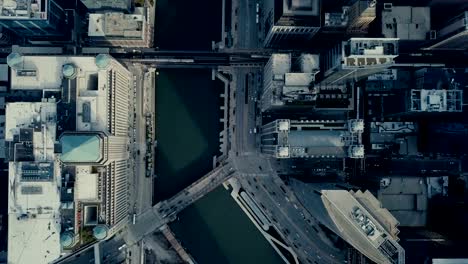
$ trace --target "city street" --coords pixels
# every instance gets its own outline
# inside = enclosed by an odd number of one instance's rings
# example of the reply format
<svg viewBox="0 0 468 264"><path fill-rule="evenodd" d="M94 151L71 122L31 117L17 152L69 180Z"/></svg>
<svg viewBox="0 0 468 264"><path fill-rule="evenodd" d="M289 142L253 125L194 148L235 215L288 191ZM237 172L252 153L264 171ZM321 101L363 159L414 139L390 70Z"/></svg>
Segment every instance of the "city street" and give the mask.
<svg viewBox="0 0 468 264"><path fill-rule="evenodd" d="M132 225L133 218L133 214L139 214L151 207L152 203L153 181L153 177L146 177L145 159L144 161L146 150L146 134L145 113L153 107L154 110L154 87L148 87L148 83L145 84L144 74L146 70L143 66L136 64L129 67L135 77L134 82L134 94L135 98L132 102L132 107L134 111L134 115L133 130L129 133L132 135L131 140L131 152L132 162L133 178L129 180L130 188L129 203L130 207L129 224ZM133 254L131 256L131 263L139 263L141 258L140 254L141 250L139 242L130 246L129 249ZM144 103L144 98L148 99Z"/></svg>
<svg viewBox="0 0 468 264"><path fill-rule="evenodd" d="M319 226L317 221L307 212L302 209L302 207L281 180L275 176L273 177L260 177L249 175L239 178L242 187L250 193L254 193L255 200L259 203L263 210L273 223L280 231L283 237L293 249L301 260L305 260L309 263L343 263L344 255L340 249L334 247Z"/></svg>
<svg viewBox="0 0 468 264"><path fill-rule="evenodd" d="M260 86L258 77L262 71L258 68L233 68L234 76L231 86L236 88L235 107L235 127L233 149L238 155L252 154L257 152L256 143L256 137L258 132L256 116L256 109L255 111Z"/></svg>
<svg viewBox="0 0 468 264"><path fill-rule="evenodd" d="M259 41L259 26L260 20L256 23L256 5L257 1L245 0L233 0L232 17L232 27L234 42L234 48L239 49L256 49L262 45Z"/></svg>

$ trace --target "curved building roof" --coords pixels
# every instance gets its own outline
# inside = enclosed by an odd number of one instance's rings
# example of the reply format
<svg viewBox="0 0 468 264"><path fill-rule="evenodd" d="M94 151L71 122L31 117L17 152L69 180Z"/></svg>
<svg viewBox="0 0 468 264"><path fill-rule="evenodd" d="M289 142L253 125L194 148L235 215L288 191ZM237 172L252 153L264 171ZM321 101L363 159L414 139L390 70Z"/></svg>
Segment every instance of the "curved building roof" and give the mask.
<svg viewBox="0 0 468 264"><path fill-rule="evenodd" d="M23 57L18 53L12 53L7 56L7 63L9 66L13 68L19 64L22 63L23 59Z"/></svg>
<svg viewBox="0 0 468 264"><path fill-rule="evenodd" d="M97 226L93 228L93 235L97 240L101 240L107 237L108 229L108 227L104 225L97 225Z"/></svg>
<svg viewBox="0 0 468 264"><path fill-rule="evenodd" d="M63 247L70 247L74 242L74 238L73 234L69 232L64 232L66 233L61 234L60 238L60 242Z"/></svg>
<svg viewBox="0 0 468 264"><path fill-rule="evenodd" d="M95 59L96 66L101 69L105 69L110 65L111 59L109 55L105 54L98 54Z"/></svg>
<svg viewBox="0 0 468 264"><path fill-rule="evenodd" d="M76 68L71 64L64 64L62 68L62 72L63 76L70 79L76 77Z"/></svg>
<svg viewBox="0 0 468 264"><path fill-rule="evenodd" d="M61 136L60 140L62 147L62 151L61 160L64 162L69 162L71 163L76 162L80 163L93 162L98 162L101 156L100 141L99 136L94 134L90 135L70 134Z"/></svg>

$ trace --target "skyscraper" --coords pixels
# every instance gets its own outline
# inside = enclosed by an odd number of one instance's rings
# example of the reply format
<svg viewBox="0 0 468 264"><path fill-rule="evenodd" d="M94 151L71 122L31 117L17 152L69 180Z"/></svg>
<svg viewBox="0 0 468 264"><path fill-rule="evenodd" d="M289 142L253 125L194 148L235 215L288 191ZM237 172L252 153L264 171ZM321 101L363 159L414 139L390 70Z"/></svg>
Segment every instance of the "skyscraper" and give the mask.
<svg viewBox="0 0 468 264"><path fill-rule="evenodd" d="M323 75L322 84L334 84L345 83L351 80L359 79L375 73L380 72L390 67L395 63L394 60L398 55L398 39L394 38L352 38L333 47L324 54L321 68Z"/></svg>
<svg viewBox="0 0 468 264"><path fill-rule="evenodd" d="M465 11L460 14L446 22L442 27L437 30L435 36L433 36L434 40L426 49L447 49L464 50L468 48L468 11Z"/></svg>
<svg viewBox="0 0 468 264"><path fill-rule="evenodd" d="M399 240L397 236L399 232L397 228L399 222L392 215L389 211L382 207L379 201L368 191L349 191L334 184L310 183L305 183L298 180L292 179L291 184L292 189L303 206L321 223L375 263L396 264L405 264L405 251L398 243Z"/></svg>
<svg viewBox="0 0 468 264"><path fill-rule="evenodd" d="M265 32L264 46L269 47L282 47L300 44L310 39L317 33L321 26L320 9L320 0L296 0L292 1L288 0L264 0L263 20L262 21Z"/></svg>
<svg viewBox="0 0 468 264"><path fill-rule="evenodd" d="M131 172L128 167L129 141L128 133L130 124L129 104L132 100L130 94L132 75L125 67L108 55L101 54L94 57L31 55L24 56L17 53L9 54L8 63L11 69L11 89L32 90L40 90L62 95L56 111L61 113L57 118L47 115L42 119L54 121L60 144L52 144L52 151L57 157L56 161L60 164L57 177L61 179L61 183L55 188L59 193L60 212L66 209L69 220L65 223L67 227L56 233L64 237L64 247L73 247L76 242L70 240L86 228L101 227L112 233L120 229L127 223L128 209L128 198L127 185ZM101 233L96 239L102 239Z"/></svg>
<svg viewBox="0 0 468 264"><path fill-rule="evenodd" d="M82 3L86 6L88 10L93 11L116 11L129 12L131 8L131 2L133 1L127 0L81 0Z"/></svg>
<svg viewBox="0 0 468 264"><path fill-rule="evenodd" d="M262 127L261 142L261 152L267 155L277 158L342 158L346 157L355 158L362 158L364 155L364 148L361 142L361 134L364 128L363 120L337 121L333 120L293 120L281 119L266 124Z"/></svg>
<svg viewBox="0 0 468 264"><path fill-rule="evenodd" d="M53 0L44 0L40 1L36 0L6 0L0 3L0 25L8 29L19 36L59 36L63 35L66 29L65 20L65 11Z"/></svg>

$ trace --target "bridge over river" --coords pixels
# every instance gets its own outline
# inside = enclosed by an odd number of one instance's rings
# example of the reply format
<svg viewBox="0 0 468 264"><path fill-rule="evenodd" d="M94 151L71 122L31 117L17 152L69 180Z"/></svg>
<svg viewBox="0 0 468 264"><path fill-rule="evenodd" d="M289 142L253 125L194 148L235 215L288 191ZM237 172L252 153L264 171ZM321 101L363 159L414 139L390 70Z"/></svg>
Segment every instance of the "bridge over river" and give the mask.
<svg viewBox="0 0 468 264"><path fill-rule="evenodd" d="M127 239L127 243L132 244L136 243L146 235L174 220L179 212L217 187L225 181L236 174L233 164L227 160L219 166L174 196L167 200L161 201L150 209L137 216L135 225L129 224Z"/></svg>

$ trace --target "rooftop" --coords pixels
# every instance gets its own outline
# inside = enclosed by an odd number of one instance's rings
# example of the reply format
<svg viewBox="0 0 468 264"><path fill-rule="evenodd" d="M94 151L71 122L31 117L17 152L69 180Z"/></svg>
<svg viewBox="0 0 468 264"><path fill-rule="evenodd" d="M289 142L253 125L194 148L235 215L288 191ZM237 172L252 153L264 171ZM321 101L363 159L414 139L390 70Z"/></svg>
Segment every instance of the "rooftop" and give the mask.
<svg viewBox="0 0 468 264"><path fill-rule="evenodd" d="M422 112L462 112L463 100L463 95L462 90L428 90L424 89L420 90L413 89L411 92L411 111Z"/></svg>
<svg viewBox="0 0 468 264"><path fill-rule="evenodd" d="M291 54L272 54L269 62L273 63L272 64L272 70L275 75L283 74L287 73L291 71Z"/></svg>
<svg viewBox="0 0 468 264"><path fill-rule="evenodd" d="M352 68L366 66L366 67L375 66L383 66L387 67L394 63L394 58L398 57L398 38L352 38L343 44L344 51L342 60L344 61L343 68Z"/></svg>
<svg viewBox="0 0 468 264"><path fill-rule="evenodd" d="M427 33L431 30L430 7L393 6L390 8L385 8L382 13L382 32L385 37L390 38L399 38L402 40L425 40Z"/></svg>
<svg viewBox="0 0 468 264"><path fill-rule="evenodd" d="M291 61L291 54L272 54L268 63L265 69L265 76L267 85L266 89L271 90L271 92L265 93L263 99L268 104L276 105L293 104L306 101L313 101L315 98L315 93L313 87L316 75L319 71L319 56L312 54L302 54L297 60ZM293 63L296 67L295 69L291 68Z"/></svg>
<svg viewBox="0 0 468 264"><path fill-rule="evenodd" d="M425 226L426 224L428 201L426 180L421 177L385 177L381 179L380 186L378 193L378 198L382 205L390 211L398 220L402 226L410 226L414 227L421 226Z"/></svg>
<svg viewBox="0 0 468 264"><path fill-rule="evenodd" d="M107 131L107 121L108 115L107 96L110 91L107 84L108 76L113 68L113 59L107 55L99 55L95 57L61 56L24 56L13 52L9 57L9 65L11 68L11 89L28 90L46 90L61 91L65 94L74 92L77 94L69 94L69 100L76 100L76 129L79 131ZM69 67L75 67L72 75Z"/></svg>
<svg viewBox="0 0 468 264"><path fill-rule="evenodd" d="M88 36L93 37L108 37L131 38L135 39L138 38L142 38L145 32L144 31L145 16L141 14L143 12L139 9L135 9L141 11L141 13L129 14L111 12L100 14L99 13L89 14L89 19Z"/></svg>
<svg viewBox="0 0 468 264"><path fill-rule="evenodd" d="M49 161L54 159L54 145L56 138L56 126L57 110L55 102L38 102L34 103L28 102L20 102L16 103L9 103L6 105L5 140L8 141L14 141L14 137L18 136L21 141L20 131L30 130L28 139L22 139L24 140L33 142L32 151L32 160L41 161ZM15 151L15 159L17 154L21 154L17 151Z"/></svg>
<svg viewBox="0 0 468 264"><path fill-rule="evenodd" d="M105 10L129 10L131 6L131 0L81 0L82 3L90 10L98 10L96 9Z"/></svg>
<svg viewBox="0 0 468 264"><path fill-rule="evenodd" d="M86 135L82 134L65 134L60 138L60 142L62 146L62 153L60 159L64 162L77 162L81 163L88 162L96 162L100 159L101 155L101 151L100 140L99 136L95 134L90 134Z"/></svg>
<svg viewBox="0 0 468 264"><path fill-rule="evenodd" d="M396 243L397 239L396 235L398 231L395 227L398 223L394 217L385 209L381 207L379 203L373 195L369 192L359 192L348 191L349 186L323 183L305 183L291 178L291 187L302 204L319 222L338 235L354 247L373 261L377 263L404 263L400 262L404 257L404 250ZM387 256L385 252L380 249L385 248L391 256Z"/></svg>
<svg viewBox="0 0 468 264"><path fill-rule="evenodd" d="M6 110L5 141L23 141L32 144L32 153L27 162L9 162L8 211L9 215L8 238L8 260L13 263L35 263L39 260L49 262L59 257L61 252L59 235L61 230L60 225L60 193L59 189L61 178L56 176L60 174L60 168L54 154L54 147L56 132L56 102L42 102L38 103L8 103Z"/></svg>
<svg viewBox="0 0 468 264"><path fill-rule="evenodd" d="M276 155L283 158L294 157L346 157L348 148L352 145L358 145L358 135L363 131L350 132L346 124L340 121L324 120L320 121L310 120L303 120L299 121L289 120L275 120L276 144Z"/></svg>
<svg viewBox="0 0 468 264"><path fill-rule="evenodd" d="M75 199L82 201L94 201L98 199L98 173L92 173L91 166L76 166L76 171L75 194Z"/></svg>
<svg viewBox="0 0 468 264"><path fill-rule="evenodd" d="M41 0L43 1L35 0L2 0L0 3L0 19L47 19L48 0Z"/></svg>
<svg viewBox="0 0 468 264"><path fill-rule="evenodd" d="M320 1L316 0L283 0L283 14L286 15L308 16L318 16L319 14L319 9Z"/></svg>

